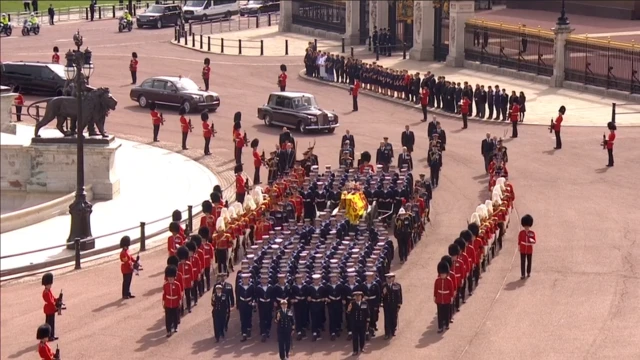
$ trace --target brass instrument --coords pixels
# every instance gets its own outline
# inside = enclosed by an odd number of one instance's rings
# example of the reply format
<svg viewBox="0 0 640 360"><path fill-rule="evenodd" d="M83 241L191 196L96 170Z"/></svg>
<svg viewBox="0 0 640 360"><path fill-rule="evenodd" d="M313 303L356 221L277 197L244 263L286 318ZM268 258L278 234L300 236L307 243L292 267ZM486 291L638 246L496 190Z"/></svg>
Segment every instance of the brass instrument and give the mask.
<svg viewBox="0 0 640 360"><path fill-rule="evenodd" d="M602 141L601 146L602 144L602 149L605 150L607 145L608 141L606 137L606 134L603 133Z"/></svg>
<svg viewBox="0 0 640 360"><path fill-rule="evenodd" d="M188 120L188 122L189 132L193 132L194 126L193 128L192 122L190 117Z"/></svg>

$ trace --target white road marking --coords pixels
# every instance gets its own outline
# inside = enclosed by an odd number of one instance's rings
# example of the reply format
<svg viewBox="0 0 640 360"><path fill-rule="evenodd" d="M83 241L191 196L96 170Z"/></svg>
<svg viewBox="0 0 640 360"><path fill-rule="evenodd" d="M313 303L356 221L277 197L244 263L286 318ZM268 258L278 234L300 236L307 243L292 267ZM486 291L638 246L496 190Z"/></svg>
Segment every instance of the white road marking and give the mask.
<svg viewBox="0 0 640 360"><path fill-rule="evenodd" d="M1 39L3 40L1 41L13 39L17 39L18 38L14 36L6 37L3 36Z"/></svg>
<svg viewBox="0 0 640 360"><path fill-rule="evenodd" d="M69 42L73 40L71 39L60 39L58 40L54 41L56 42ZM83 40L87 39L83 37Z"/></svg>

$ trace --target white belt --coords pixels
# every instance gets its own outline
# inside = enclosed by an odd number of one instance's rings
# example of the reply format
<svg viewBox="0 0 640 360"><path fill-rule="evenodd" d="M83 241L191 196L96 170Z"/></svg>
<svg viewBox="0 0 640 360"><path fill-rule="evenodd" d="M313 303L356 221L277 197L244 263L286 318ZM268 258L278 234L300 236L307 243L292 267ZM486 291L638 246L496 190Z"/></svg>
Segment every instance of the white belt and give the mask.
<svg viewBox="0 0 640 360"><path fill-rule="evenodd" d="M264 303L269 302L272 300L268 299L258 299L262 302L266 302Z"/></svg>
<svg viewBox="0 0 640 360"><path fill-rule="evenodd" d="M335 297L329 296L329 299L334 300L334 301L341 300L340 297Z"/></svg>
<svg viewBox="0 0 640 360"><path fill-rule="evenodd" d="M275 299L279 301L286 300L286 298L278 298L278 297Z"/></svg>
<svg viewBox="0 0 640 360"><path fill-rule="evenodd" d="M176 299L179 297L175 296L167 296L167 299Z"/></svg>
<svg viewBox="0 0 640 360"><path fill-rule="evenodd" d="M251 298L247 298L239 297L239 299L243 301L248 302L252 301L252 300Z"/></svg>
<svg viewBox="0 0 640 360"><path fill-rule="evenodd" d="M450 291L446 291L438 290L438 293L442 294L446 294L450 293Z"/></svg>
<svg viewBox="0 0 640 360"><path fill-rule="evenodd" d="M371 297L366 297L367 300L373 300L377 299L377 296L369 296Z"/></svg>

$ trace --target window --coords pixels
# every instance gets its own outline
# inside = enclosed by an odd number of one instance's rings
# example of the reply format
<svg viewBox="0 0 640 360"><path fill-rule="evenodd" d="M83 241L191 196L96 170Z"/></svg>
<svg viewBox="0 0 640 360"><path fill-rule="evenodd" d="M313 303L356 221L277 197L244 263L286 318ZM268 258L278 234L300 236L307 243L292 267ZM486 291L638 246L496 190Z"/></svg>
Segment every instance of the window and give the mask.
<svg viewBox="0 0 640 360"><path fill-rule="evenodd" d="M276 103L277 96L273 95L271 95L268 100L268 105L271 106L277 106Z"/></svg>
<svg viewBox="0 0 640 360"><path fill-rule="evenodd" d="M153 89L158 90L163 90L165 89L166 81L162 80L155 80L153 84Z"/></svg>
<svg viewBox="0 0 640 360"><path fill-rule="evenodd" d="M167 82L166 85L166 90L169 91L176 91L176 88L173 83L169 82Z"/></svg>
<svg viewBox="0 0 640 360"><path fill-rule="evenodd" d="M284 108L290 109L294 108L292 106L292 100L290 99L286 99L284 102Z"/></svg>
<svg viewBox="0 0 640 360"><path fill-rule="evenodd" d="M185 7L202 8L205 4L205 3L209 1L201 0L191 0L186 2Z"/></svg>
<svg viewBox="0 0 640 360"><path fill-rule="evenodd" d="M315 107L317 106L316 102L314 97L306 96L296 98L292 99L293 105L294 108Z"/></svg>
<svg viewBox="0 0 640 360"><path fill-rule="evenodd" d="M141 85L142 88L153 88L153 80L145 80Z"/></svg>
<svg viewBox="0 0 640 360"><path fill-rule="evenodd" d="M58 76L63 79L66 79L65 71L64 70L64 66L57 64L51 64L46 66L49 69Z"/></svg>
<svg viewBox="0 0 640 360"><path fill-rule="evenodd" d="M237 0L214 0L214 4L212 5L216 6L229 5L233 4L237 2Z"/></svg>
<svg viewBox="0 0 640 360"><path fill-rule="evenodd" d="M176 86L182 91L198 91L199 89L198 85L191 80L192 79L184 78L180 78L178 82L176 82Z"/></svg>
<svg viewBox="0 0 640 360"><path fill-rule="evenodd" d="M281 96L276 96L275 105L277 107L285 107L285 100L289 100Z"/></svg>
<svg viewBox="0 0 640 360"><path fill-rule="evenodd" d="M155 5L154 5L150 7L145 11L151 14L160 14L164 13L165 8L161 6Z"/></svg>

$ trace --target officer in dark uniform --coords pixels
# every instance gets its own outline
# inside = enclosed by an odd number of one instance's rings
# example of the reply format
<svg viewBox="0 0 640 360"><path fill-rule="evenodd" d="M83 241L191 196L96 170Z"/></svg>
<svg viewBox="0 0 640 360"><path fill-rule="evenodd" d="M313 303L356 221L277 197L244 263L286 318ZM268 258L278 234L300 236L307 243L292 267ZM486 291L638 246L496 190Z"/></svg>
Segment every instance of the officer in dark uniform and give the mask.
<svg viewBox="0 0 640 360"><path fill-rule="evenodd" d="M310 187L304 194L303 199L303 210L304 208L303 216L304 221L308 219L313 222L316 218L316 191Z"/></svg>
<svg viewBox="0 0 640 360"><path fill-rule="evenodd" d="M260 285L257 286L255 290L255 298L257 302L261 337L261 341L265 342L270 335L271 324L272 320L273 302L273 288L269 283L269 275L263 273L260 278Z"/></svg>
<svg viewBox="0 0 640 360"><path fill-rule="evenodd" d="M404 209L400 209L397 216L395 226L395 236L398 242L398 246L399 258L402 265L406 260L407 262L409 251L409 242L412 236L412 232L414 227L412 218L406 213Z"/></svg>
<svg viewBox="0 0 640 360"><path fill-rule="evenodd" d="M217 342L219 342L220 338L225 338L225 330L226 324L227 314L231 306L231 300L223 290L223 286L219 284L215 286L215 291L212 295L211 304L213 309L212 309L214 332L215 337Z"/></svg>
<svg viewBox="0 0 640 360"><path fill-rule="evenodd" d="M349 306L354 298L353 293L357 291L363 291L362 285L358 283L357 274L356 272L347 272L347 281L343 287L343 298L346 322L348 334L347 340L352 340L352 332L351 323L349 320L349 315L346 311ZM356 270L354 269L347 269L350 270Z"/></svg>
<svg viewBox="0 0 640 360"><path fill-rule="evenodd" d="M353 333L353 356L356 356L364 350L366 334L368 329L370 316L368 303L363 298L363 294L360 290L353 293L354 298L347 310Z"/></svg>
<svg viewBox="0 0 640 360"><path fill-rule="evenodd" d="M373 51L375 54L378 50L379 42L379 36L378 31L376 26L374 26L374 29L371 38L371 42L373 46Z"/></svg>
<svg viewBox="0 0 640 360"><path fill-rule="evenodd" d="M277 311L275 320L277 329L279 352L280 358L281 360L288 359L291 345L291 337L294 330L294 324L295 324L293 311L289 309L287 300L280 300L280 307Z"/></svg>
<svg viewBox="0 0 640 360"><path fill-rule="evenodd" d="M252 312L254 304L255 286L250 283L251 273L241 273L241 283L236 288L236 298L237 308L239 313L242 337L242 342L246 341L251 336L252 318Z"/></svg>
<svg viewBox="0 0 640 360"><path fill-rule="evenodd" d="M235 306L235 298L234 294L233 285L226 281L228 274L223 272L217 275L218 279L217 280L216 285L223 285L223 291L227 296L230 300L230 307L229 307L226 321L225 326L225 333L228 332L228 327L230 319L231 308Z"/></svg>
<svg viewBox="0 0 640 360"><path fill-rule="evenodd" d="M298 341L306 337L306 331L309 308L307 298L307 285L303 281L303 275L299 272L295 277L295 283L289 288L291 289L290 296L294 311L295 321L295 327L297 334L297 339Z"/></svg>
<svg viewBox="0 0 640 360"><path fill-rule="evenodd" d="M382 288L382 300L385 319L385 339L389 339L394 336L398 325L398 314L402 304L402 289L400 284L395 282L395 273L390 273L385 276L387 280L386 281Z"/></svg>

